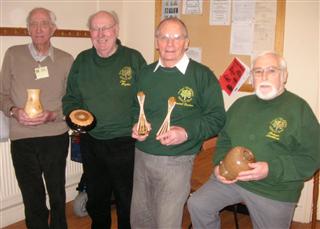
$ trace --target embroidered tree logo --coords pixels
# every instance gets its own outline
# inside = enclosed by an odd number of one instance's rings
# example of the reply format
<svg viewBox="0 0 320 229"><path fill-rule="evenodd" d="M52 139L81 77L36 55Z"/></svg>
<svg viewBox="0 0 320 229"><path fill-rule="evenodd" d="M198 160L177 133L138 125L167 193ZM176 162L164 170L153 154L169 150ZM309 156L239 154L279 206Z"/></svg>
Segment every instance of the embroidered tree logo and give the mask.
<svg viewBox="0 0 320 229"><path fill-rule="evenodd" d="M127 66L126 66L122 68L119 73L120 81L120 85L123 86L131 86L130 79L131 81L132 75L132 71L131 67Z"/></svg>
<svg viewBox="0 0 320 229"><path fill-rule="evenodd" d="M181 88L178 92L178 99L184 104L190 103L192 100L192 96L193 98L194 94L193 90L189 87L186 86L186 87Z"/></svg>

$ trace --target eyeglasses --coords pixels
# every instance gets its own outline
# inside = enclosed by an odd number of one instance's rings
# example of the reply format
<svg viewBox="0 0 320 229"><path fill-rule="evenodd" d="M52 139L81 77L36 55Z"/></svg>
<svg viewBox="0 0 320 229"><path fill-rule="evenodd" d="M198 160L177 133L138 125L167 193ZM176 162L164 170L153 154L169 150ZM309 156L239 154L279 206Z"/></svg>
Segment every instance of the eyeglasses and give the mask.
<svg viewBox="0 0 320 229"><path fill-rule="evenodd" d="M173 34L166 34L164 35L159 35L158 34L157 39L162 42L167 42L171 40L175 42L177 41L181 41L187 38L185 35Z"/></svg>
<svg viewBox="0 0 320 229"><path fill-rule="evenodd" d="M99 32L99 31L103 33L104 32L108 31L113 28L116 24L114 22L114 24L110 26L96 27L91 27L90 30L92 32Z"/></svg>
<svg viewBox="0 0 320 229"><path fill-rule="evenodd" d="M265 73L267 77L273 77L277 75L278 73L282 71L283 70L279 68L274 66L268 66L270 67L262 68L253 68L251 71L251 73L254 77L259 78L263 77L264 73Z"/></svg>
<svg viewBox="0 0 320 229"><path fill-rule="evenodd" d="M39 22L30 22L29 24L29 28L34 29L38 28L39 27L42 29L47 29L50 27L51 23L48 21L43 21Z"/></svg>

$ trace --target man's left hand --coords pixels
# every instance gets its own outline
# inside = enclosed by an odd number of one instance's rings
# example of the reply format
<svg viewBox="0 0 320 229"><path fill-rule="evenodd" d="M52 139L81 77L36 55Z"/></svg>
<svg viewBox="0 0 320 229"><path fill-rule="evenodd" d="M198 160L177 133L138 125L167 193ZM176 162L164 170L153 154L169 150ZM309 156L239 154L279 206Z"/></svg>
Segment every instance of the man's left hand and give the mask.
<svg viewBox="0 0 320 229"><path fill-rule="evenodd" d="M172 126L169 131L156 137L157 141L158 139L162 145L167 145L167 146L171 145L175 145L180 144L186 141L187 141L188 137L186 130L184 128L177 126Z"/></svg>
<svg viewBox="0 0 320 229"><path fill-rule="evenodd" d="M266 162L258 162L254 163L250 163L248 165L253 169L246 171L240 172L237 178L235 179L242 181L254 181L261 180L267 177L268 175L269 170L268 163Z"/></svg>
<svg viewBox="0 0 320 229"><path fill-rule="evenodd" d="M37 117L31 118L24 124L27 125L32 126L44 124L45 123L54 121L56 119L57 115L55 112L49 111L43 111L43 112L36 116Z"/></svg>

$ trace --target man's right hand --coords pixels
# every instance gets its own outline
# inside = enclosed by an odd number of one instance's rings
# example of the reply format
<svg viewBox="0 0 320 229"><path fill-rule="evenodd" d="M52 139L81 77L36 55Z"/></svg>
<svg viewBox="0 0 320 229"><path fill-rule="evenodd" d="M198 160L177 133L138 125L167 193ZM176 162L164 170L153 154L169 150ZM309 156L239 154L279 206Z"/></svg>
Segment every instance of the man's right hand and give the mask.
<svg viewBox="0 0 320 229"><path fill-rule="evenodd" d="M221 183L228 184L232 184L238 181L236 180L238 179L233 180L229 181L231 180L228 180L224 177L220 175L219 169L219 165L218 165L214 167L214 173L216 177Z"/></svg>
<svg viewBox="0 0 320 229"><path fill-rule="evenodd" d="M150 123L146 123L147 126L149 131L144 135L139 135L138 132L137 127L137 123L133 126L132 131L132 138L134 138L138 140L139 141L143 141L148 137L151 130L151 125Z"/></svg>

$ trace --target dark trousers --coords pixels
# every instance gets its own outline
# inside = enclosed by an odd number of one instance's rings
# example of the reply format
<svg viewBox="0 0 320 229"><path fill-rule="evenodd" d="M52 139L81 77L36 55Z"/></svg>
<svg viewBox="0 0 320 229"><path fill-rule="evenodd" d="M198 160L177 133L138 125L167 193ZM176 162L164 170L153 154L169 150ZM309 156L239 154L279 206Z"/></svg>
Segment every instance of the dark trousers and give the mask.
<svg viewBox="0 0 320 229"><path fill-rule="evenodd" d="M87 193L88 195L87 210L92 220L91 229L107 229L111 228L111 198L113 192L117 209L118 227L120 229L130 228L130 210L133 182L134 148L134 140L130 137L123 137L107 140L99 140L94 138L87 134L81 136L81 150L85 175L86 175Z"/></svg>
<svg viewBox="0 0 320 229"><path fill-rule="evenodd" d="M12 159L19 187L22 194L25 210L25 220L28 229L66 229L67 227L65 212L65 202L66 198L65 189L65 178L66 158L68 153L69 137L67 133L56 136L31 138L11 141L11 149ZM50 207L50 223L48 223L49 213L46 202L45 184L48 192ZM44 185L43 177L45 181Z"/></svg>

